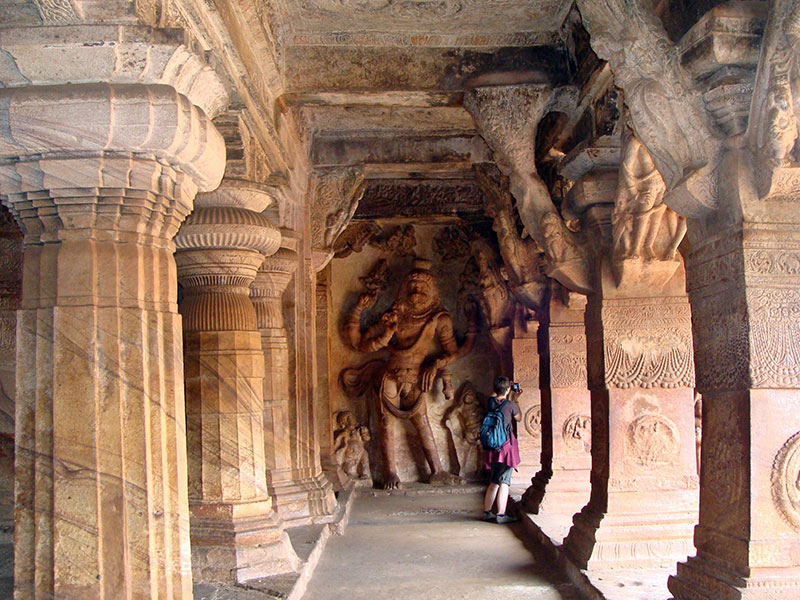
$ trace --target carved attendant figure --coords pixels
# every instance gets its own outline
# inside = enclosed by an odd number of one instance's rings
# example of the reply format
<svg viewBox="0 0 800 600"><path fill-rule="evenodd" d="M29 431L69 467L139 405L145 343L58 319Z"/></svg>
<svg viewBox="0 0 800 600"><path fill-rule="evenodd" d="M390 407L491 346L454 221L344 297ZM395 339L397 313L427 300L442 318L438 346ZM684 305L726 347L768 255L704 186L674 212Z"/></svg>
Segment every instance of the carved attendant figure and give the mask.
<svg viewBox="0 0 800 600"><path fill-rule="evenodd" d="M379 321L360 334L360 313L375 301L377 294L374 290L361 296L346 325L346 336L352 347L363 352L371 352L387 347L390 353L389 358L377 371L373 381L378 400L380 435L380 445L384 461L383 488L396 489L400 483L396 468L394 423L392 418L409 419L419 434L425 456L431 470L430 484L461 484L464 480L445 471L442 467L426 412L426 404L435 379L445 367L470 350L476 333L474 322L474 305L469 308L470 323L464 344L459 348L454 335L452 319L441 303L429 266L429 261L417 259L413 269L402 282L396 302L381 316ZM345 371L342 375L342 382L349 392L355 387L347 382L355 380ZM374 365L372 360L361 369Z"/></svg>
<svg viewBox="0 0 800 600"><path fill-rule="evenodd" d="M338 428L334 433L334 443L333 452L337 462L341 467L343 472L351 478L370 479L369 457L364 444L369 442L371 438L367 427L358 424L352 412L344 409L337 414L337 424Z"/></svg>
<svg viewBox="0 0 800 600"><path fill-rule="evenodd" d="M628 128L623 146L614 211L612 217L614 256L620 258L673 259L678 247L686 231L685 219L676 214L663 203L666 186L648 151ZM666 224L670 237L669 245L663 257L657 257L654 251L654 245L659 234L662 222Z"/></svg>

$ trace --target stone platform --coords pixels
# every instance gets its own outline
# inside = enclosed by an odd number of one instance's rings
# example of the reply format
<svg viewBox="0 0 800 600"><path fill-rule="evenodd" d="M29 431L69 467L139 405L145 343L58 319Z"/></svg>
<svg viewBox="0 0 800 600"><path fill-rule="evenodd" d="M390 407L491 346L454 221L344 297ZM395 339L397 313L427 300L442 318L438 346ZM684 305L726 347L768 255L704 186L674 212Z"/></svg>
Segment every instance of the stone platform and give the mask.
<svg viewBox="0 0 800 600"><path fill-rule="evenodd" d="M578 590L581 598L589 600L670 600L672 596L667 588L667 578L674 573L676 566L665 569L598 569L586 570L580 569L570 561L563 549L563 541L572 526L571 516L545 513L537 514L527 513L513 497L510 499L511 511L520 517L521 534L543 549Z"/></svg>

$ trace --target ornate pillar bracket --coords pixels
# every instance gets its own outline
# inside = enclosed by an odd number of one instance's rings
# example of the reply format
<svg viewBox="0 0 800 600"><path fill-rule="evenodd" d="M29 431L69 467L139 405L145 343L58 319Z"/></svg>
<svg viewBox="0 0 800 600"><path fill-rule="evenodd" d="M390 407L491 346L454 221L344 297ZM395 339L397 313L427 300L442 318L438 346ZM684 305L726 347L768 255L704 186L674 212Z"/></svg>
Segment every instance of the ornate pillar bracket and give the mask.
<svg viewBox="0 0 800 600"><path fill-rule="evenodd" d="M756 188L761 198L778 195L785 190L795 188L800 177L800 168L794 150L798 135L798 123L794 100L800 92L800 49L800 7L795 0L776 0L769 3L769 7L750 107L750 116L746 135L748 146L754 158Z"/></svg>
<svg viewBox="0 0 800 600"><path fill-rule="evenodd" d="M323 169L318 169L313 172L310 190L312 195L310 212L311 220L312 267L315 273L321 271L333 258L336 239L344 231L354 215L365 189L364 174L361 169L349 167L334 167Z"/></svg>
<svg viewBox="0 0 800 600"><path fill-rule="evenodd" d="M266 482L263 415L264 358L255 309L249 297L249 288L265 258L279 249L281 234L262 212L273 199L258 184L224 179L219 189L198 197L197 206L176 236L178 276L186 294L180 308L184 321L186 400L192 552L192 567L195 581L238 582L297 569L298 561L280 520L273 508Z"/></svg>
<svg viewBox="0 0 800 600"><path fill-rule="evenodd" d="M536 172L535 159L535 133L541 118L550 110L568 110L574 102L575 89L571 88L554 88L548 84L522 84L516 85L475 88L465 96L464 105L474 117L482 136L493 151L498 167L509 179L510 190L516 201L519 217L527 231L538 244L547 258L547 274L573 289L584 290L588 287L586 259L576 235L568 229L552 202L548 188ZM516 236L516 226L510 227L516 220L513 209L503 195L492 190L498 183L485 175L478 180L491 196L504 201L496 203L495 226Z"/></svg>
<svg viewBox="0 0 800 600"><path fill-rule="evenodd" d="M196 191L214 189L221 179L225 162L224 145L194 91L171 88L169 78L145 69L138 78L104 73L102 60L38 58L42 36L56 47L56 36L70 34L43 28L1 31L0 44L23 77L14 81L13 68L3 73L5 87L0 93L0 199L13 213L24 233L24 283L17 325L16 478L15 584L18 597L81 597L118 598L122 594L169 598L191 596L184 404L180 320L177 311L173 236L190 210ZM177 44L154 47L142 42L140 50L155 53ZM98 34L117 33L118 27L91 29ZM82 77L71 78L78 67L85 69Z"/></svg>
<svg viewBox="0 0 800 600"><path fill-rule="evenodd" d="M493 220L493 228L497 235L501 255L509 275L509 284L515 296L530 310L541 311L547 286L545 256L537 242L532 237L522 238L518 233L513 198L508 188L508 180L493 165L474 165L474 170L477 182L487 199L487 212Z"/></svg>
<svg viewBox="0 0 800 600"><path fill-rule="evenodd" d="M616 85L624 90L626 103L630 109L635 133L652 154L655 164L665 180L669 192L668 203L683 216L700 217L715 209L718 166L722 149L721 136L706 108L702 95L695 89L681 64L677 48L669 39L652 5L641 0L629 1L621 0L599 3L588 0L578 0L578 6L590 36L592 47L599 57L608 61L614 73Z"/></svg>

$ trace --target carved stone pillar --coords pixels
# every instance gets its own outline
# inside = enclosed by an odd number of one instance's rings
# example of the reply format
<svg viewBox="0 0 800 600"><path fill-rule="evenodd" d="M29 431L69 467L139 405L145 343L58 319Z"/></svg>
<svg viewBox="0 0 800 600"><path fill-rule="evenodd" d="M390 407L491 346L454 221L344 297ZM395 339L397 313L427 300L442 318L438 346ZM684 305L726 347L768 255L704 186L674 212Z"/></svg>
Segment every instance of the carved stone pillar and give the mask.
<svg viewBox="0 0 800 600"><path fill-rule="evenodd" d="M251 294L256 310L266 368L264 383L264 437L268 487L276 508L282 519L288 522L308 521L313 517L306 490L294 479L292 456L292 429L290 423L290 414L294 412L289 383L289 341L284 319L283 296L293 278L297 265L297 255L294 250L285 247L265 259L251 287ZM286 244L295 240L284 238Z"/></svg>
<svg viewBox="0 0 800 600"><path fill-rule="evenodd" d="M207 115L186 96L166 85L100 83L7 88L0 90L0 193L24 232L24 281L17 326L15 595L19 598L191 598L185 427L180 316L176 312L176 280L173 237L192 206L195 191L215 188L224 170L224 144Z"/></svg>
<svg viewBox="0 0 800 600"><path fill-rule="evenodd" d="M532 479L532 484L523 497L524 506L528 511L572 516L588 502L590 496L591 444L591 402L587 383L586 344L584 321L584 302L570 308L564 304L563 297L569 293L557 288L550 300L550 311L547 330L548 346L546 358L549 368L549 386L545 385L542 391L544 412L550 417L544 421L550 426L550 432L545 432L543 444L550 446L543 453L542 470ZM584 299L584 297L571 294L570 298Z"/></svg>
<svg viewBox="0 0 800 600"><path fill-rule="evenodd" d="M197 207L176 236L178 276L185 293L180 309L184 322L186 401L193 575L196 581L239 582L295 569L298 561L276 512L267 489L264 435L264 355L255 312L248 289L264 259L279 248L280 232L261 212L271 199L255 187L224 181L219 190L198 197Z"/></svg>
<svg viewBox="0 0 800 600"><path fill-rule="evenodd" d="M333 432L335 428L331 406L331 390L336 388L337 384L335 380L331 383L329 366L331 327L331 295L330 264L325 269L317 273L316 284L316 337L317 359L317 399L318 407L316 428L317 428L322 467L328 478L335 487L341 484L341 480L336 471L342 472L333 455Z"/></svg>
<svg viewBox="0 0 800 600"><path fill-rule="evenodd" d="M684 273L679 261L644 261L634 258L621 267L626 273L620 285L615 282L608 260L602 259L597 293L589 295L586 316L588 376L591 393L592 459L590 502L575 518L564 548L581 568L638 568L667 566L692 552L691 531L697 517L698 480L695 469L693 400L694 376L690 308L684 289Z"/></svg>
<svg viewBox="0 0 800 600"><path fill-rule="evenodd" d="M11 543L13 539L14 517L14 408L16 361L16 310L20 307L23 247L22 233L8 210L0 205L0 543Z"/></svg>
<svg viewBox="0 0 800 600"><path fill-rule="evenodd" d="M304 491L312 521L325 521L333 517L336 505L332 486L322 471L316 412L320 409L316 400L318 382L316 356L316 274L313 268L310 246L305 246L306 257L295 275L295 345L296 385L295 408L292 429L294 436L292 442L293 466L293 486Z"/></svg>
<svg viewBox="0 0 800 600"><path fill-rule="evenodd" d="M751 223L727 228L695 245L689 260L689 290L695 326L698 386L703 398L703 434L699 523L693 536L697 555L678 565L677 574L669 579L669 589L678 600L739 599L755 600L800 598L800 357L800 237L794 204L795 193L763 202L751 198L750 214L771 215L771 223Z"/></svg>
<svg viewBox="0 0 800 600"><path fill-rule="evenodd" d="M513 380L519 383L524 392L519 398L522 419L517 428L520 456L522 461L515 476L518 482L527 484L540 468L542 443L542 411L540 387L539 323L533 320L526 323L528 331L517 331L512 341Z"/></svg>

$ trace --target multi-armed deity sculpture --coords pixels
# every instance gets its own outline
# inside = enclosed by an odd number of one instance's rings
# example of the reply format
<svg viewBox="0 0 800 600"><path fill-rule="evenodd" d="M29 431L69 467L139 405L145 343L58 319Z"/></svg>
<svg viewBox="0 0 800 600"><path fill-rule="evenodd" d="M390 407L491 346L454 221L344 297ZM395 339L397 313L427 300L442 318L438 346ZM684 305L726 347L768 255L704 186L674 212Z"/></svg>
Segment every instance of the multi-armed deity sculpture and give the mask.
<svg viewBox="0 0 800 600"><path fill-rule="evenodd" d="M378 321L362 332L360 324L362 312L377 300L378 290L372 289L363 293L347 319L345 326L345 338L352 348L362 352L373 352L386 347L390 353L387 360L372 360L357 368L344 369L341 375L341 382L349 396L357 396L372 388L377 400L376 405L379 427L379 442L383 460L382 488L393 489L400 485L395 456L395 419L408 419L417 431L431 472L430 484L463 484L463 479L443 470L427 415L427 404L436 378L447 377L447 366L471 350L476 333L474 305L465 306L469 323L464 342L460 347L454 333L452 318L442 304L427 260L415 259L414 265L401 284L397 299Z"/></svg>

